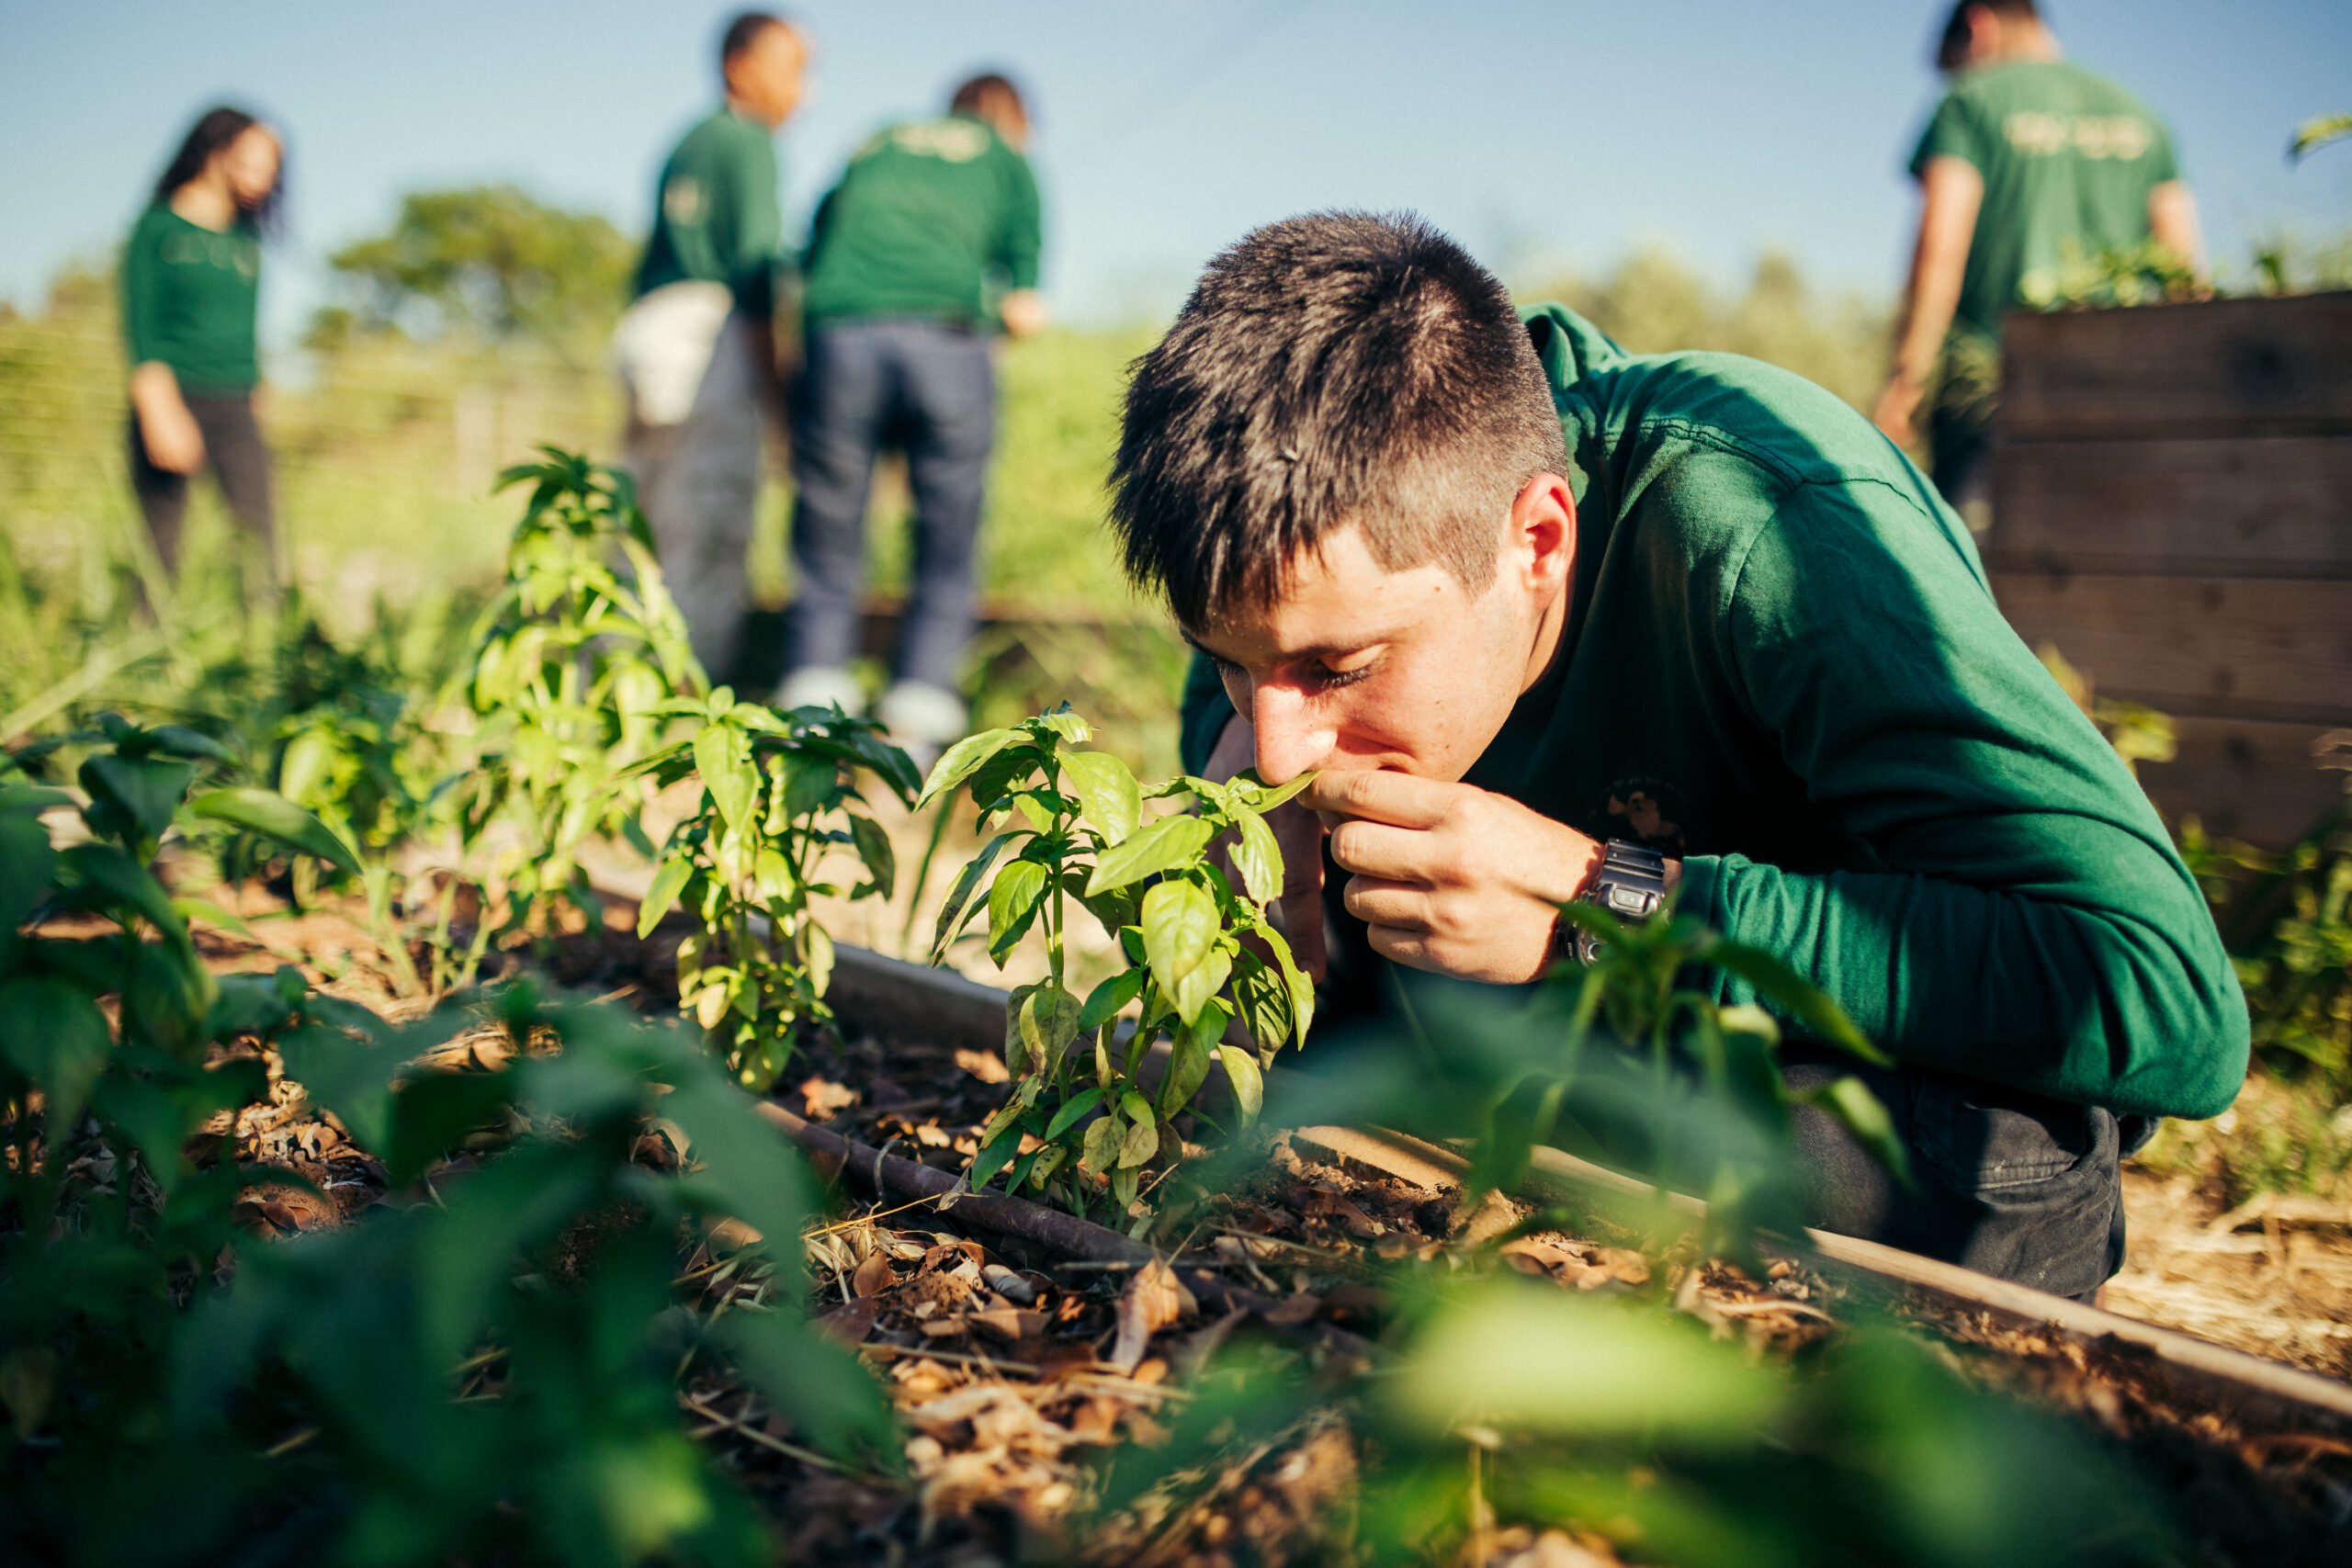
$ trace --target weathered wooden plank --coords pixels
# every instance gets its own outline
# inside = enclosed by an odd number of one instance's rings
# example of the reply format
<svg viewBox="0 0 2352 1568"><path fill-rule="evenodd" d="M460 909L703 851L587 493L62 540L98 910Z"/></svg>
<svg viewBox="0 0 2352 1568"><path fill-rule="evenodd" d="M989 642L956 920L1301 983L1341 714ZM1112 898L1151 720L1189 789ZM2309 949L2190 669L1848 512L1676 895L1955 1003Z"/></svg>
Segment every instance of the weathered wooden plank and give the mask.
<svg viewBox="0 0 2352 1568"><path fill-rule="evenodd" d="M2352 291L2272 299L2240 299L2098 311L2012 312L2005 322L1999 430L2007 438L2088 436L2322 434L2352 430Z"/></svg>
<svg viewBox="0 0 2352 1568"><path fill-rule="evenodd" d="M2316 767L2312 744L2326 730L2315 726L2222 718L2176 718L2178 754L2171 763L2140 762L2139 779L2167 820L2177 825L2182 814L2196 815L2208 831L2274 849L2290 844L2324 811L2343 798L2345 773Z"/></svg>
<svg viewBox="0 0 2352 1568"><path fill-rule="evenodd" d="M2177 715L2258 718L2329 725L2352 724L2352 580L2212 579L2001 572L1991 574L1996 595L2005 615L2030 647L2053 642L2069 661L2093 678L2100 694L2147 704Z"/></svg>
<svg viewBox="0 0 2352 1568"><path fill-rule="evenodd" d="M1994 525L1978 541L1989 569L2020 570L2154 574L2198 577L2352 577L2352 437L2226 437L2146 441L2021 441L2004 444L1996 461Z"/></svg>

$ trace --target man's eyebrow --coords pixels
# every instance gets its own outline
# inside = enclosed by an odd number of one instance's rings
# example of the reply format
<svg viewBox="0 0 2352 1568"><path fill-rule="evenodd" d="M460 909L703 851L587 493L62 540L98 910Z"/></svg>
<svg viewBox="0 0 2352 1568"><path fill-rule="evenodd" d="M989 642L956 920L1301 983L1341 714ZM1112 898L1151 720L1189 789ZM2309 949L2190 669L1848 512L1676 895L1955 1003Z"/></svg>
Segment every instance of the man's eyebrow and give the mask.
<svg viewBox="0 0 2352 1568"><path fill-rule="evenodd" d="M1408 627L1384 628L1343 643L1318 644L1281 652L1280 661L1284 662L1304 659L1352 655L1365 649L1396 641ZM1225 661L1223 658L1181 623L1177 627L1181 638L1195 651L1214 661Z"/></svg>

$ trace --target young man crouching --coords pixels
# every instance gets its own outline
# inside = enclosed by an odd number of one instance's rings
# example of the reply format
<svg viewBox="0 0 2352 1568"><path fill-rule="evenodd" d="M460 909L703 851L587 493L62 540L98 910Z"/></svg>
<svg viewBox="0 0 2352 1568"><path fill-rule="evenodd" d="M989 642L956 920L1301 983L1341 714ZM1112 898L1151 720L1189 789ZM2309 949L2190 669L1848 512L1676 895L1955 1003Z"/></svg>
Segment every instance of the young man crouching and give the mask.
<svg viewBox="0 0 2352 1568"><path fill-rule="evenodd" d="M1136 367L1114 474L1113 524L1133 577L1163 592L1198 654L1183 708L1185 765L1216 778L1253 764L1269 783L1323 770L1280 827L1292 879L1282 910L1301 958L1322 971L1326 906L1343 956L1500 985L1529 981L1566 955L1556 906L1594 897L1637 908L1660 891L1724 936L1766 949L1838 1000L1899 1067L1866 1075L1910 1147L1920 1191L1900 1190L1826 1117L1800 1118L1817 1223L2073 1296L2092 1292L2121 1262L2120 1157L2161 1115L2212 1116L2232 1100L2246 1065L2247 1015L2202 897L2132 775L1999 616L1966 530L1897 449L1836 398L1790 373L1726 355L1629 355L1559 306L1518 313L1497 279L1419 220L1327 213L1261 228L1215 260L1165 339ZM1800 1087L1852 1066L1796 1042L1783 1059ZM1720 979L1722 999L1759 999Z"/></svg>

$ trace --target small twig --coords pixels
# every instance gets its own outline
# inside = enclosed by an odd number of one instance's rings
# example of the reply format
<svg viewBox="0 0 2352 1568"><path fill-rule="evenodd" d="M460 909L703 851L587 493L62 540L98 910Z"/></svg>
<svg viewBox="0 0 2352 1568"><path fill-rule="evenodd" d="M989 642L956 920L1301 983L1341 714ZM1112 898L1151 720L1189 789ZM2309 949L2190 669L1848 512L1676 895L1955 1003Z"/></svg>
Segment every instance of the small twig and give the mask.
<svg viewBox="0 0 2352 1568"><path fill-rule="evenodd" d="M732 1431L749 1439L806 1464L839 1474L849 1473L842 1465L820 1454L775 1438L763 1430L745 1425L741 1417L729 1417L681 1392L677 1397L682 1406L715 1424L690 1436L699 1438L721 1430Z"/></svg>
<svg viewBox="0 0 2352 1568"><path fill-rule="evenodd" d="M1004 1376L1021 1376L1034 1379L1042 1375L1041 1369L1030 1364L933 1349L924 1347L902 1347L884 1342L860 1344L852 1348L858 1353L875 1353L936 1360L944 1363L976 1369Z"/></svg>
<svg viewBox="0 0 2352 1568"><path fill-rule="evenodd" d="M302 1447L320 1436L322 1429L317 1427L310 1427L298 1431L265 1451L264 1458L273 1459L281 1457Z"/></svg>

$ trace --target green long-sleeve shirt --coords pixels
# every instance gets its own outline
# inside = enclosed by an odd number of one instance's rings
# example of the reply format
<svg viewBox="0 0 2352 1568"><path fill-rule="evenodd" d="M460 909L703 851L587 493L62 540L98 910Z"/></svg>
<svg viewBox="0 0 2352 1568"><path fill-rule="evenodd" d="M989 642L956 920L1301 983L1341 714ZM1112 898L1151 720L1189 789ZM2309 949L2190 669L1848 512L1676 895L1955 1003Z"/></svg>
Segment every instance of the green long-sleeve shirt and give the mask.
<svg viewBox="0 0 2352 1568"><path fill-rule="evenodd" d="M990 321L990 288L1026 289L1037 284L1041 246L1041 206L1034 174L1023 156L976 117L954 113L942 118L902 123L880 131L861 149L816 213L807 255L806 312L810 321L911 315L977 327Z"/></svg>
<svg viewBox="0 0 2352 1568"><path fill-rule="evenodd" d="M119 272L125 344L132 367L156 361L169 366L184 393L247 392L259 381L255 335L261 243L250 223L240 222L227 231L213 231L183 218L161 202L142 213L126 244Z"/></svg>
<svg viewBox="0 0 2352 1568"><path fill-rule="evenodd" d="M2206 904L2151 806L2118 758L1999 615L1967 531L1906 458L1839 400L1798 377L1730 355L1627 355L1572 312L1546 306L1528 317L1567 434L1579 550L1563 658L1528 694L1465 778L1595 837L1642 840L1683 861L1680 908L1732 938L1772 952L1843 1005L1863 1032L1899 1059L2129 1112L2206 1117L2230 1102L2245 1069L2249 1021ZM1185 700L1184 760L1197 769L1231 714L1212 672L1196 666ZM1726 978L1723 999L1760 1000Z"/></svg>
<svg viewBox="0 0 2352 1568"><path fill-rule="evenodd" d="M757 320L773 315L776 274L782 263L783 225L778 194L779 166L772 133L723 107L688 131L665 163L658 184L654 224L635 281L637 296L681 281L718 282L729 287L739 310Z"/></svg>

